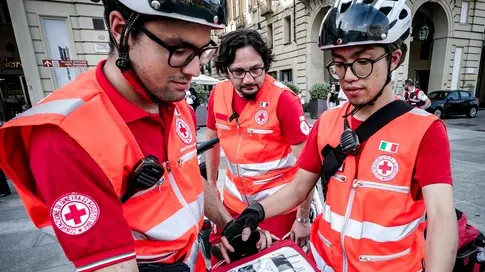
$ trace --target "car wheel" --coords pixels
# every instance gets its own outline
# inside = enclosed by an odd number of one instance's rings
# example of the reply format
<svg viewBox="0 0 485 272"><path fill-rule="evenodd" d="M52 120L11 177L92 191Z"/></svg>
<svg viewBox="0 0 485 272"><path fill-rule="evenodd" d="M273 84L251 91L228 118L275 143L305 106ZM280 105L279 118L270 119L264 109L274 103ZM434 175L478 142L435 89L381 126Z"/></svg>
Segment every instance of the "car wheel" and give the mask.
<svg viewBox="0 0 485 272"><path fill-rule="evenodd" d="M442 109L438 108L439 109L435 109L433 113L433 114L439 118L442 118L443 117L443 113Z"/></svg>
<svg viewBox="0 0 485 272"><path fill-rule="evenodd" d="M467 113L467 117L472 118L476 117L478 112L478 109L476 107L472 107L472 109L471 107Z"/></svg>

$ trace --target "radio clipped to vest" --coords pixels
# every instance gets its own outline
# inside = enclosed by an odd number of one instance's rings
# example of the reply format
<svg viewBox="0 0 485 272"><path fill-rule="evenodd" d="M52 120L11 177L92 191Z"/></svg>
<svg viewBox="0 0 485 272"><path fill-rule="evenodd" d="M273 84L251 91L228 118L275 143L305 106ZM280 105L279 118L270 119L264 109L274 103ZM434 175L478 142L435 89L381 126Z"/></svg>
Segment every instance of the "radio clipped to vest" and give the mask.
<svg viewBox="0 0 485 272"><path fill-rule="evenodd" d="M344 131L341 136L340 143L341 148L344 155L356 155L359 151L360 147L360 143L359 138L355 131L353 131L350 127L346 118L344 120Z"/></svg>
<svg viewBox="0 0 485 272"><path fill-rule="evenodd" d="M124 203L129 200L132 196L138 192L149 189L157 184L159 180L163 177L164 172L164 168L159 163L157 158L150 155L150 156L140 159L134 167L130 176L128 183L127 189L121 199L121 203Z"/></svg>
<svg viewBox="0 0 485 272"><path fill-rule="evenodd" d="M340 143L337 147L333 147L328 144L321 150L321 154L324 159L321 171L322 189L325 200L329 180L337 171L341 166L348 155L356 155L359 153L361 144L371 137L374 134L393 120L413 109L405 101L397 100L388 104L373 114L366 120L354 131L350 127L344 115L344 131L341 136Z"/></svg>

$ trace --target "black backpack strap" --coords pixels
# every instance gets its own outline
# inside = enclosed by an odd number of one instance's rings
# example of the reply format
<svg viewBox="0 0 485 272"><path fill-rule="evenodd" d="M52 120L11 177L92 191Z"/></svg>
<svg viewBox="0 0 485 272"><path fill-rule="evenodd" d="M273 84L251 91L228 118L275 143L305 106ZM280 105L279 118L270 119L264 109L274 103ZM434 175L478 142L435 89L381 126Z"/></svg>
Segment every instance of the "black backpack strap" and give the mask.
<svg viewBox="0 0 485 272"><path fill-rule="evenodd" d="M395 100L382 108L372 115L359 126L355 131L359 137L360 142L363 143L368 139L374 134L393 120L402 115L412 110L413 108L405 102L401 100Z"/></svg>
<svg viewBox="0 0 485 272"><path fill-rule="evenodd" d="M413 109L412 107L402 100L396 100L383 107L373 114L358 127L355 131L361 144L370 138L374 134L393 120ZM336 171L340 168L346 156L342 151L340 144L336 147L333 147L327 144L321 151L321 153L324 158L321 174L323 184L326 185L326 184L330 177L334 175ZM325 186L324 187L324 195L326 192Z"/></svg>

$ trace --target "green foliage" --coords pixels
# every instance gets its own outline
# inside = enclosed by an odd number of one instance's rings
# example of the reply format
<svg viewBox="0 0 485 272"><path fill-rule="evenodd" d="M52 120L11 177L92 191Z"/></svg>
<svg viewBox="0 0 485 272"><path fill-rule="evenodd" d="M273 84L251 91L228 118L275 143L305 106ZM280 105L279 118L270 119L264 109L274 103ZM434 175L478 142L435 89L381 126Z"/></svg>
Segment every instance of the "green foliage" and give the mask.
<svg viewBox="0 0 485 272"><path fill-rule="evenodd" d="M296 94L297 94L297 95L301 93L300 89L294 84L290 82L283 82L284 84Z"/></svg>
<svg viewBox="0 0 485 272"><path fill-rule="evenodd" d="M311 99L316 99L325 100L327 99L327 95L330 90L331 86L330 83L325 82L323 83L318 83L312 86L310 90L310 93Z"/></svg>
<svg viewBox="0 0 485 272"><path fill-rule="evenodd" d="M209 90L206 86L198 84L192 82L189 86L194 88L198 98L200 104L203 104L208 102L209 95L210 91Z"/></svg>

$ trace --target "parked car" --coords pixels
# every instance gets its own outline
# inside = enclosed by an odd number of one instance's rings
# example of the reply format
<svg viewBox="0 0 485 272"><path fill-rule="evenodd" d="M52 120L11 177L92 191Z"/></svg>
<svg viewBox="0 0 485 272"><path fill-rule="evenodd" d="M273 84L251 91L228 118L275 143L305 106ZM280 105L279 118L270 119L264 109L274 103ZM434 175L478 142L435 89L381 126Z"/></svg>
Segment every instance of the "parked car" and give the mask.
<svg viewBox="0 0 485 272"><path fill-rule="evenodd" d="M478 98L472 96L471 92L462 90L441 90L429 93L428 96L431 101L431 105L428 107L427 111L441 118L448 116L455 115L466 114L470 118L475 118L478 112L478 106L479 102Z"/></svg>

